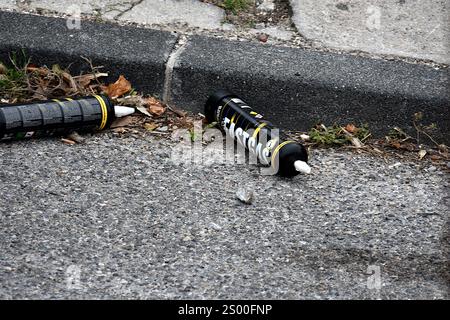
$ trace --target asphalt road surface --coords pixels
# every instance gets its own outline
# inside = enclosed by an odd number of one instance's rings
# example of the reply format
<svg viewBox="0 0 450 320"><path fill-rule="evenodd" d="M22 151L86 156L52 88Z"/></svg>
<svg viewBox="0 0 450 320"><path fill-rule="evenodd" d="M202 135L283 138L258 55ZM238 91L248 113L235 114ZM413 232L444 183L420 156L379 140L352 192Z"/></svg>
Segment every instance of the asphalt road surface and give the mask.
<svg viewBox="0 0 450 320"><path fill-rule="evenodd" d="M316 150L311 153L312 174L291 179L260 175L258 166L242 164L178 164L172 156L175 144L165 139L157 139L150 135L118 137L108 133L88 137L84 144L69 146L56 139L25 141L0 145L0 299L130 298L153 299L229 298L240 299L380 299L409 298L432 299L449 298L449 175L430 164L388 161L344 151ZM254 201L250 205L242 203L234 196L239 187L254 191Z"/></svg>

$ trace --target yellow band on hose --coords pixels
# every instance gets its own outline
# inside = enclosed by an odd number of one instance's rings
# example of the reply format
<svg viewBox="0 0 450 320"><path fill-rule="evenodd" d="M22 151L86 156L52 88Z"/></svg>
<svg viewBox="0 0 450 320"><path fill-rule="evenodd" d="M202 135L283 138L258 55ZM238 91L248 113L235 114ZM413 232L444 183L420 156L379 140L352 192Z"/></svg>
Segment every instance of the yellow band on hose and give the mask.
<svg viewBox="0 0 450 320"><path fill-rule="evenodd" d="M99 130L101 130L105 128L107 120L108 113L106 105L104 101L100 96L96 95L93 96L99 101L102 112L102 119L101 123L99 127Z"/></svg>
<svg viewBox="0 0 450 320"><path fill-rule="evenodd" d="M272 154L271 160L271 164L273 167L274 163L274 160L280 149L287 144L292 143L295 141L286 141L278 145Z"/></svg>
<svg viewBox="0 0 450 320"><path fill-rule="evenodd" d="M267 125L267 123L263 123L257 127L254 132L252 137L253 137L255 140L258 134L261 129L262 128Z"/></svg>

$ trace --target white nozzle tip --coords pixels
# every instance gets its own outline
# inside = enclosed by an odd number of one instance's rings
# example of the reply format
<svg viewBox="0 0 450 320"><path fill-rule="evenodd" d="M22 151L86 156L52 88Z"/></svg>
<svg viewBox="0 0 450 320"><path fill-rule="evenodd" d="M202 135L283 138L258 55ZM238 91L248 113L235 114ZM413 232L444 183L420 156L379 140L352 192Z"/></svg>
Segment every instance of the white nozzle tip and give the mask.
<svg viewBox="0 0 450 320"><path fill-rule="evenodd" d="M115 116L118 117L123 117L134 113L135 111L135 109L131 107L121 106L114 106Z"/></svg>
<svg viewBox="0 0 450 320"><path fill-rule="evenodd" d="M306 174L310 174L311 172L311 168L306 162L299 160L298 160L294 162L294 164L295 168L298 172Z"/></svg>

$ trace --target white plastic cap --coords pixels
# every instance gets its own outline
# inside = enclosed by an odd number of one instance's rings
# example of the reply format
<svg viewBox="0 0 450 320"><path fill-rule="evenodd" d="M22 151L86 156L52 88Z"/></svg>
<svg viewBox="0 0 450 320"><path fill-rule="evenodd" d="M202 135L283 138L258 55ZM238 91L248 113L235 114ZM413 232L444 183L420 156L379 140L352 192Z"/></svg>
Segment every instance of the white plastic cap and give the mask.
<svg viewBox="0 0 450 320"><path fill-rule="evenodd" d="M134 113L135 111L135 109L131 107L121 106L114 106L115 116L119 118L119 117L123 117Z"/></svg>
<svg viewBox="0 0 450 320"><path fill-rule="evenodd" d="M298 172L306 174L310 174L311 172L311 168L306 162L299 160L298 160L294 162L294 164L295 168Z"/></svg>

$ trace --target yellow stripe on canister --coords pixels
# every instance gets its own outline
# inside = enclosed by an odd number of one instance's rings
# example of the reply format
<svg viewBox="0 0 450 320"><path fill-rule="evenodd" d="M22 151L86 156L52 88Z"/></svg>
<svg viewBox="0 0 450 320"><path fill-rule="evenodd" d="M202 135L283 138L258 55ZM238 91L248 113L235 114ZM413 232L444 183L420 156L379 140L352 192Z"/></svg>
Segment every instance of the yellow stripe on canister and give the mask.
<svg viewBox="0 0 450 320"><path fill-rule="evenodd" d="M262 128L267 125L267 123L263 123L257 127L254 132L252 137L253 137L255 140L258 134L261 129Z"/></svg>
<svg viewBox="0 0 450 320"><path fill-rule="evenodd" d="M99 130L101 130L105 128L107 122L108 112L105 102L100 96L96 95L93 96L99 101L102 112L102 119L101 123L99 127Z"/></svg>
<svg viewBox="0 0 450 320"><path fill-rule="evenodd" d="M222 117L223 112L225 108L232 100L229 100L229 101L225 103L225 104L222 108L220 112L219 118L221 119Z"/></svg>
<svg viewBox="0 0 450 320"><path fill-rule="evenodd" d="M292 143L294 143L294 141L284 141L284 142L278 145L272 154L271 160L271 164L273 167L274 163L274 160L280 149L287 144Z"/></svg>

